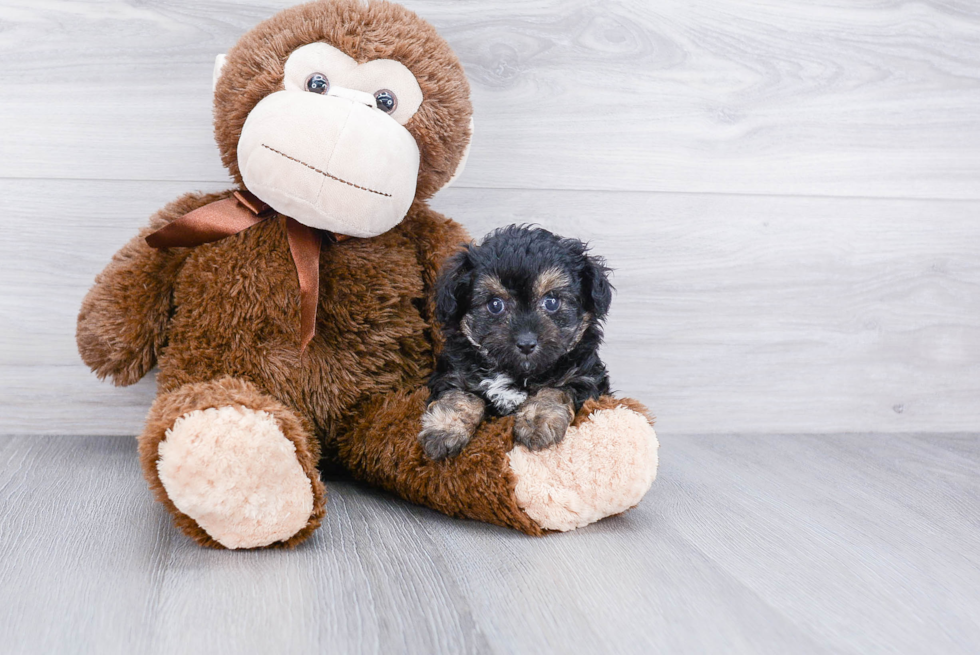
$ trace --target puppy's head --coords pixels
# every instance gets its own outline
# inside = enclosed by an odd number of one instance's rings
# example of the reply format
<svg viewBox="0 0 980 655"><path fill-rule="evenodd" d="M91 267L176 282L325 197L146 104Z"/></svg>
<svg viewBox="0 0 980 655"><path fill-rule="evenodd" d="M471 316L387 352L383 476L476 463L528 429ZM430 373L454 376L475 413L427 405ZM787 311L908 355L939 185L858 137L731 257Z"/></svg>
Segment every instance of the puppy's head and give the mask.
<svg viewBox="0 0 980 655"><path fill-rule="evenodd" d="M516 376L530 376L548 369L563 355L574 349L586 336L593 347L601 340L600 324L608 312L612 294L607 268L601 258L588 254L587 246L579 240L561 238L543 229L511 226L493 232L479 246L470 246L451 258L442 270L437 287L437 317L448 333L459 332L496 367Z"/></svg>

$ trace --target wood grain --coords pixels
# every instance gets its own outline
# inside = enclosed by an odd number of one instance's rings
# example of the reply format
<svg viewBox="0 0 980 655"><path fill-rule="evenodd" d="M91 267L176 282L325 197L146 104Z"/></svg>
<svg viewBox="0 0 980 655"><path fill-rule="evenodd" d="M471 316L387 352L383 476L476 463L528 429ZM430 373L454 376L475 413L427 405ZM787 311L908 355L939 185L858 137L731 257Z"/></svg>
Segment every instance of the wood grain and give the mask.
<svg viewBox="0 0 980 655"><path fill-rule="evenodd" d="M173 652L518 653L618 652L973 653L980 640L980 532L975 509L980 500L980 442L974 436L800 435L748 436L714 435L663 439L661 473L651 492L635 510L574 532L535 539L488 525L454 520L345 481L328 481L328 515L320 532L294 552L218 552L201 549L176 532L144 486L132 439L96 437L0 438L0 642L5 652L169 653Z"/></svg>
<svg viewBox="0 0 980 655"><path fill-rule="evenodd" d="M615 268L616 293L603 350L616 389L647 402L666 433L718 432L973 431L980 421L980 289L978 202L767 197L676 194L449 189L437 196L434 207L462 221L475 236L507 223L537 222L560 233L587 239ZM126 390L100 383L80 364L73 339L76 310L97 272L155 209L190 187L182 183L107 182L0 180L5 226L16 238L0 241L0 433L136 434L153 396L152 380Z"/></svg>
<svg viewBox="0 0 980 655"><path fill-rule="evenodd" d="M729 0L724 2L549 0L514 3L432 1L406 2L437 27L459 53L473 85L477 132L463 186L494 188L582 189L980 199L980 10L970 2L860 3ZM213 57L229 48L245 30L293 0L227 2L188 0L77 2L11 0L0 9L0 81L4 88L0 124L7 126L0 147L0 177L226 181L211 139L210 85Z"/></svg>

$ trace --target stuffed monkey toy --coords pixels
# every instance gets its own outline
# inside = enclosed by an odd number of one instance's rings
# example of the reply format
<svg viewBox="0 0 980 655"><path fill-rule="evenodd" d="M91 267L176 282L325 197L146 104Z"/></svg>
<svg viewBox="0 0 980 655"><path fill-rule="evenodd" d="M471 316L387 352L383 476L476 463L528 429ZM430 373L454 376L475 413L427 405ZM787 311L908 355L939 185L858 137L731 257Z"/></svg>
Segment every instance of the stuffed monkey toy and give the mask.
<svg viewBox="0 0 980 655"><path fill-rule="evenodd" d="M321 460L342 465L355 477L443 513L506 526L533 535L579 527L634 506L651 486L657 467L656 439L644 408L635 401L604 397L585 405L559 445L535 453L513 444L511 417L486 422L460 455L439 462L426 458L417 437L428 393L426 382L441 343L431 294L440 264L469 238L459 225L428 208L427 200L459 171L469 147L472 114L468 84L458 58L430 25L399 5L382 2L330 0L290 8L258 25L235 45L216 74L214 117L216 142L236 189L216 194L186 194L165 207L113 257L81 304L76 337L82 358L98 376L129 386L158 366L158 393L137 446L148 485L181 530L201 545L218 548L292 547L310 536L325 516L326 493L317 468Z"/></svg>

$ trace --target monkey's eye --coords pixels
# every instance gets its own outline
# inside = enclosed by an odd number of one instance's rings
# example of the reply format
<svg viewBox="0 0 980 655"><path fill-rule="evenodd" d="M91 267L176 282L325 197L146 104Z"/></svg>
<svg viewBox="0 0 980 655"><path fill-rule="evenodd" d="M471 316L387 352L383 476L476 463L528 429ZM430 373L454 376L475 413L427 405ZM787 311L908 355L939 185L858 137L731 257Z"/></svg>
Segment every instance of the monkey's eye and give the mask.
<svg viewBox="0 0 980 655"><path fill-rule="evenodd" d="M376 100L377 107L384 112L389 114L393 112L397 106L397 98L393 92L387 89L378 90L374 95Z"/></svg>
<svg viewBox="0 0 980 655"><path fill-rule="evenodd" d="M542 305L546 312L552 313L557 311L561 307L561 302L560 298L553 296L548 295L544 299Z"/></svg>
<svg viewBox="0 0 980 655"><path fill-rule="evenodd" d="M323 73L314 73L306 79L305 87L307 91L320 94L326 94L328 91L330 86L328 78Z"/></svg>
<svg viewBox="0 0 980 655"><path fill-rule="evenodd" d="M505 303L500 298L494 297L487 302L487 309L491 315L498 315L503 312L505 307Z"/></svg>

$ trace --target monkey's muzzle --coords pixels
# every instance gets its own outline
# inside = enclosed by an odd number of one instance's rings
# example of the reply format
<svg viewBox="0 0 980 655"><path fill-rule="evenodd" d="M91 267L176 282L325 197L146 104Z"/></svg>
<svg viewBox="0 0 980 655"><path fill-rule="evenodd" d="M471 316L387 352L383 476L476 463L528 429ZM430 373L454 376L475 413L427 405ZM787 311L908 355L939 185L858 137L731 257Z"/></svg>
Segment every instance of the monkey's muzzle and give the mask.
<svg viewBox="0 0 980 655"><path fill-rule="evenodd" d="M245 186L274 209L308 226L354 237L371 237L384 233L402 221L414 199L420 159L418 146L408 130L383 112L353 97L279 91L262 99L247 116L238 145L238 162Z"/></svg>

